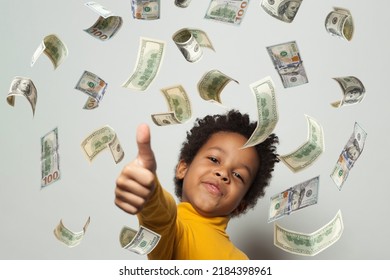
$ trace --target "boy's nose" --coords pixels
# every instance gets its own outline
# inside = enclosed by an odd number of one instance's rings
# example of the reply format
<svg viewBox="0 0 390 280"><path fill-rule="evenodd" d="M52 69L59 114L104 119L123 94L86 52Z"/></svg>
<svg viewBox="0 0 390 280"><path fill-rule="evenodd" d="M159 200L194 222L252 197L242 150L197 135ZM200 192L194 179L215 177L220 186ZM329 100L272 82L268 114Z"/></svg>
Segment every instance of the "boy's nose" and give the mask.
<svg viewBox="0 0 390 280"><path fill-rule="evenodd" d="M215 173L214 174L218 177L223 181L225 182L225 183L229 181L229 177L227 176L226 172L225 172L221 170L217 170L213 172Z"/></svg>

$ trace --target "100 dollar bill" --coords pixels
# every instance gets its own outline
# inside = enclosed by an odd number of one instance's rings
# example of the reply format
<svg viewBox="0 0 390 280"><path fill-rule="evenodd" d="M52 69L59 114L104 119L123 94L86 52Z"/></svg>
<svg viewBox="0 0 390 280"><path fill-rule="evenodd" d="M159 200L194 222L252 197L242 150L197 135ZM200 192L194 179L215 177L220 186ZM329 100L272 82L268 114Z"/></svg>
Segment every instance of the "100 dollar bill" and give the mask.
<svg viewBox="0 0 390 280"><path fill-rule="evenodd" d="M124 226L120 233L119 240L122 247L123 248L135 253L142 255L149 254L155 247L159 242L161 238L161 235L145 227L141 226L139 230L137 231L129 227Z"/></svg>
<svg viewBox="0 0 390 280"><path fill-rule="evenodd" d="M256 145L262 142L268 138L275 128L278 121L278 113L276 101L275 90L274 84L270 76L251 84L250 86L251 90L255 96L257 105L258 119L256 128L248 140L243 146L244 148Z"/></svg>
<svg viewBox="0 0 390 280"><path fill-rule="evenodd" d="M90 135L81 142L81 147L87 158L90 162L101 152L107 148L109 148L116 163L120 162L124 156L124 152L120 144L116 134L114 130L110 126L106 125L90 134Z"/></svg>
<svg viewBox="0 0 390 280"><path fill-rule="evenodd" d="M246 12L250 0L211 0L209 6L207 10L204 18L231 24L236 25L240 25Z"/></svg>
<svg viewBox="0 0 390 280"><path fill-rule="evenodd" d="M35 115L35 111L37 99L37 91L35 86L32 80L29 78L17 76L13 80L10 86L9 92L6 99L8 104L12 106L16 105L15 104L15 96L24 96L29 102L31 106L33 112L33 116Z"/></svg>
<svg viewBox="0 0 390 280"><path fill-rule="evenodd" d="M54 234L58 240L64 244L69 247L74 247L80 244L85 234L87 228L90 222L90 218L89 216L84 226L82 231L78 232L74 232L70 230L63 224L62 220L61 218L60 222L54 230Z"/></svg>
<svg viewBox="0 0 390 280"><path fill-rule="evenodd" d="M51 35L45 36L43 40L34 53L31 62L31 68L35 63L36 61L43 52L47 55L53 64L55 70L62 62L63 62L68 55L68 50L65 44L60 40L58 36L54 34L49 34Z"/></svg>
<svg viewBox="0 0 390 280"><path fill-rule="evenodd" d="M339 210L334 218L327 224L321 228L314 232L309 234L288 230L279 226L276 222L274 228L274 245L279 248L290 253L307 256L313 256L319 253L335 243L337 241L338 241L342 234L344 229L341 211Z"/></svg>
<svg viewBox="0 0 390 280"><path fill-rule="evenodd" d="M122 87L141 91L145 91L150 85L158 73L163 59L165 47L165 42L141 37L140 40L139 49L137 59L136 67L132 75L122 85Z"/></svg>
<svg viewBox="0 0 390 280"><path fill-rule="evenodd" d="M45 187L57 181L61 178L61 175L59 163L59 159L58 146L59 148L58 139L58 128L55 128L49 132L41 138L41 187Z"/></svg>

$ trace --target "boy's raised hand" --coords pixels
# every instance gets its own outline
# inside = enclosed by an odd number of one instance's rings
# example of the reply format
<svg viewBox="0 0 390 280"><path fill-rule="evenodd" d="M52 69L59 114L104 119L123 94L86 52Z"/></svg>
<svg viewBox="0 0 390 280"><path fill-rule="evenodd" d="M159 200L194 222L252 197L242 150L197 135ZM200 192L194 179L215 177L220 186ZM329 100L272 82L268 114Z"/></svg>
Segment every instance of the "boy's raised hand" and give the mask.
<svg viewBox="0 0 390 280"><path fill-rule="evenodd" d="M116 181L115 198L115 204L124 211L131 214L135 214L142 210L143 207L153 192L155 187L155 182L156 162L153 151L152 152L150 141L150 128L145 124L141 124L137 129L136 139L138 148L138 154L135 160L126 165L121 172Z"/></svg>

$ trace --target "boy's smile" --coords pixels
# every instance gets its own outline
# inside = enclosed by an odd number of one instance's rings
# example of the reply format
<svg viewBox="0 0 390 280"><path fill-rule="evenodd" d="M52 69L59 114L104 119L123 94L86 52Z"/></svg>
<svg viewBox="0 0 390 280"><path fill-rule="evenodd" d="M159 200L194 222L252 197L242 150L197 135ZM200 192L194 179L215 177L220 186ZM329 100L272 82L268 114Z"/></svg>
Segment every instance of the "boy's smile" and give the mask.
<svg viewBox="0 0 390 280"><path fill-rule="evenodd" d="M235 132L217 132L211 136L207 142L201 147L191 163L189 165L182 161L179 162L176 172L176 177L183 180L183 184L182 201L191 203L198 213L206 217L227 216L239 205L253 181L259 168L259 159L255 148L251 147L240 149L246 142L247 138Z"/></svg>

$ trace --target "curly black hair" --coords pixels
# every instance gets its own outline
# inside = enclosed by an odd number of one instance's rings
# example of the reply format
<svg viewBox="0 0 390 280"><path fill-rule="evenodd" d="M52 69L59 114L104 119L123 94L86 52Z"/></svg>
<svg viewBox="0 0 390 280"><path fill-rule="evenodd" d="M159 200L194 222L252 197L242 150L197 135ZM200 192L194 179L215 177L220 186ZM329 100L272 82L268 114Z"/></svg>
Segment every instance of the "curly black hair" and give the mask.
<svg viewBox="0 0 390 280"><path fill-rule="evenodd" d="M182 145L179 156L179 162L182 161L189 165L192 161L200 149L208 140L212 135L218 132L231 132L238 133L249 139L253 132L257 126L257 122L251 122L248 115L233 109L222 115L219 114L206 116L202 119L197 118L192 129L188 131L186 139ZM265 141L255 146L258 155L260 160L258 171L250 187L238 207L231 213L230 217L235 217L245 213L256 205L258 199L264 196L266 187L268 186L274 170L274 164L280 161L276 152L276 146L279 142L278 138L273 132ZM179 179L175 176L174 180L175 184L175 194L181 199L182 195L183 179Z"/></svg>

